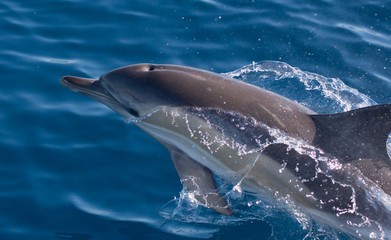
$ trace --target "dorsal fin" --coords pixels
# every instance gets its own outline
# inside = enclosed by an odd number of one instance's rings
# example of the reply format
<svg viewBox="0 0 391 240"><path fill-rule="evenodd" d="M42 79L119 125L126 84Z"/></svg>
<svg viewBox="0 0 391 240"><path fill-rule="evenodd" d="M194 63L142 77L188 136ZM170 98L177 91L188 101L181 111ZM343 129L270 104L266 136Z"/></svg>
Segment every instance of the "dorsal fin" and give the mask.
<svg viewBox="0 0 391 240"><path fill-rule="evenodd" d="M391 104L380 105L363 108L358 109L342 113L323 115L311 115L316 127L316 132L313 144L327 152L345 161L351 161L365 158L386 161L389 165L390 161L387 151L386 144L388 136L391 131Z"/></svg>

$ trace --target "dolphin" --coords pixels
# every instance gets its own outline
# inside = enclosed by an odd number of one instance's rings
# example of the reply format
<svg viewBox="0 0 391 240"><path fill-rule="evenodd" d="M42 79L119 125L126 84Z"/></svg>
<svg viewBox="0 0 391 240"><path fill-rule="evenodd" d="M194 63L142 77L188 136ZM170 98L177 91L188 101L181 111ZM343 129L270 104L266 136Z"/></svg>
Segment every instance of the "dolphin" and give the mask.
<svg viewBox="0 0 391 240"><path fill-rule="evenodd" d="M298 103L272 92L247 83L208 71L183 66L151 64L137 64L116 69L103 75L98 79L90 79L71 76L65 76L59 81L66 87L101 102L135 124L156 139L169 150L174 165L182 183L187 190L193 192L196 200L204 206L226 215L230 215L234 213L226 199L221 195L214 179L214 175L219 175L240 185L246 191L256 193L271 193L290 198L314 217L349 234L357 234L361 228L369 232L358 236L384 238L391 230L391 163L387 151L386 144L391 128L391 104L378 105L335 114L318 114Z"/></svg>

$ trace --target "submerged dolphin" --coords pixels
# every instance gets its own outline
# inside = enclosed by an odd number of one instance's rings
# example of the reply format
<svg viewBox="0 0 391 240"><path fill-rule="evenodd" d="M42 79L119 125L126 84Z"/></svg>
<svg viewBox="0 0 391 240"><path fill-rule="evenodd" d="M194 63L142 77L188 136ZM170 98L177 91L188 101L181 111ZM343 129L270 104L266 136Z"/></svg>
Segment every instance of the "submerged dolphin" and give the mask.
<svg viewBox="0 0 391 240"><path fill-rule="evenodd" d="M98 80L67 76L61 78L61 83L65 86L101 102L131 121L158 140L170 151L173 162L182 182L201 204L223 214L229 215L234 214L229 205L219 192L214 181L213 173L236 181L246 190L252 192L260 192L264 190L291 198L316 218L336 227L342 231L355 234L359 228L364 227L373 230L376 237L384 237L391 231L391 164L386 147L386 142L391 129L391 104L374 106L337 114L319 115L307 108L282 96L249 84L207 71L187 67L171 65L138 64L117 69L105 74ZM278 136L297 139L296 147L282 140Z"/></svg>

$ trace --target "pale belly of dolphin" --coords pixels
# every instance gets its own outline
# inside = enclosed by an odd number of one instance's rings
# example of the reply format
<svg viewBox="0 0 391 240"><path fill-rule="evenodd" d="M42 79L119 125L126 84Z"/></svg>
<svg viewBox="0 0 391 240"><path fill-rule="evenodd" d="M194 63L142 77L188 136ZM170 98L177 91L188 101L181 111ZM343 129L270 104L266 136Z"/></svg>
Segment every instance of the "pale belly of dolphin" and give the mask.
<svg viewBox="0 0 391 240"><path fill-rule="evenodd" d="M201 110L191 111L179 108L166 108L157 111L135 124L151 135L163 144L176 146L190 157L208 168L215 174L220 176L246 191L258 194L263 199L277 196L281 199L298 203L294 209L288 209L293 215L310 213L317 220L328 224L334 223L337 228L342 227L345 231L349 228L354 231L354 226L346 226L346 221L350 219L357 222L362 221L364 215L356 213L355 193L348 184L342 184L334 182L333 177L320 173L318 163L314 159L297 166L296 172L292 167L288 168L289 162L285 162L268 155L265 150L270 143L262 136L258 135L261 131L255 131L252 139L242 137L241 131L254 128L254 122L250 123L241 122L234 114L230 115L223 119L219 120L221 116L217 117L213 115L213 111L205 111ZM318 192L314 194L314 190L309 189L307 184L314 180ZM306 178L299 175L305 173L314 176ZM308 168L303 167L309 162L315 166ZM373 228L377 228L378 223L372 223ZM316 195L324 189L324 195ZM325 182L329 184L322 187ZM287 152L283 148L281 152ZM328 195L326 189L331 192ZM346 199L341 199L344 195Z"/></svg>
<svg viewBox="0 0 391 240"><path fill-rule="evenodd" d="M223 177L229 180L235 185L239 185L245 190L254 193L267 192L278 193L282 196L290 196L297 202L306 207L312 208L312 201L307 197L311 195L310 190L292 173L274 159L261 152L268 144L253 140L258 143L256 147L249 146L232 136L219 129L213 124L205 120L205 118L180 109L164 109L156 112L147 118L135 124L164 144L174 145L179 148L193 159L210 169L213 173Z"/></svg>

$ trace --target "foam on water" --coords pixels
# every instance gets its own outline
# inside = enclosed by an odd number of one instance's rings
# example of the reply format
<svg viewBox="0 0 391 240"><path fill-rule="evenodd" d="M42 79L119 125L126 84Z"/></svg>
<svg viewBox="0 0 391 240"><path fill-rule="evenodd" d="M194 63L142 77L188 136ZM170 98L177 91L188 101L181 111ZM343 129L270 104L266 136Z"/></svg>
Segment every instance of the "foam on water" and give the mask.
<svg viewBox="0 0 391 240"><path fill-rule="evenodd" d="M283 62L271 61L265 61L257 63L254 62L237 70L225 74L225 75L262 87L297 101L302 104L319 113L333 113L343 111L348 111L356 108L360 108L376 104L377 103L357 90L348 86L338 78L328 78L315 73L307 72Z"/></svg>

